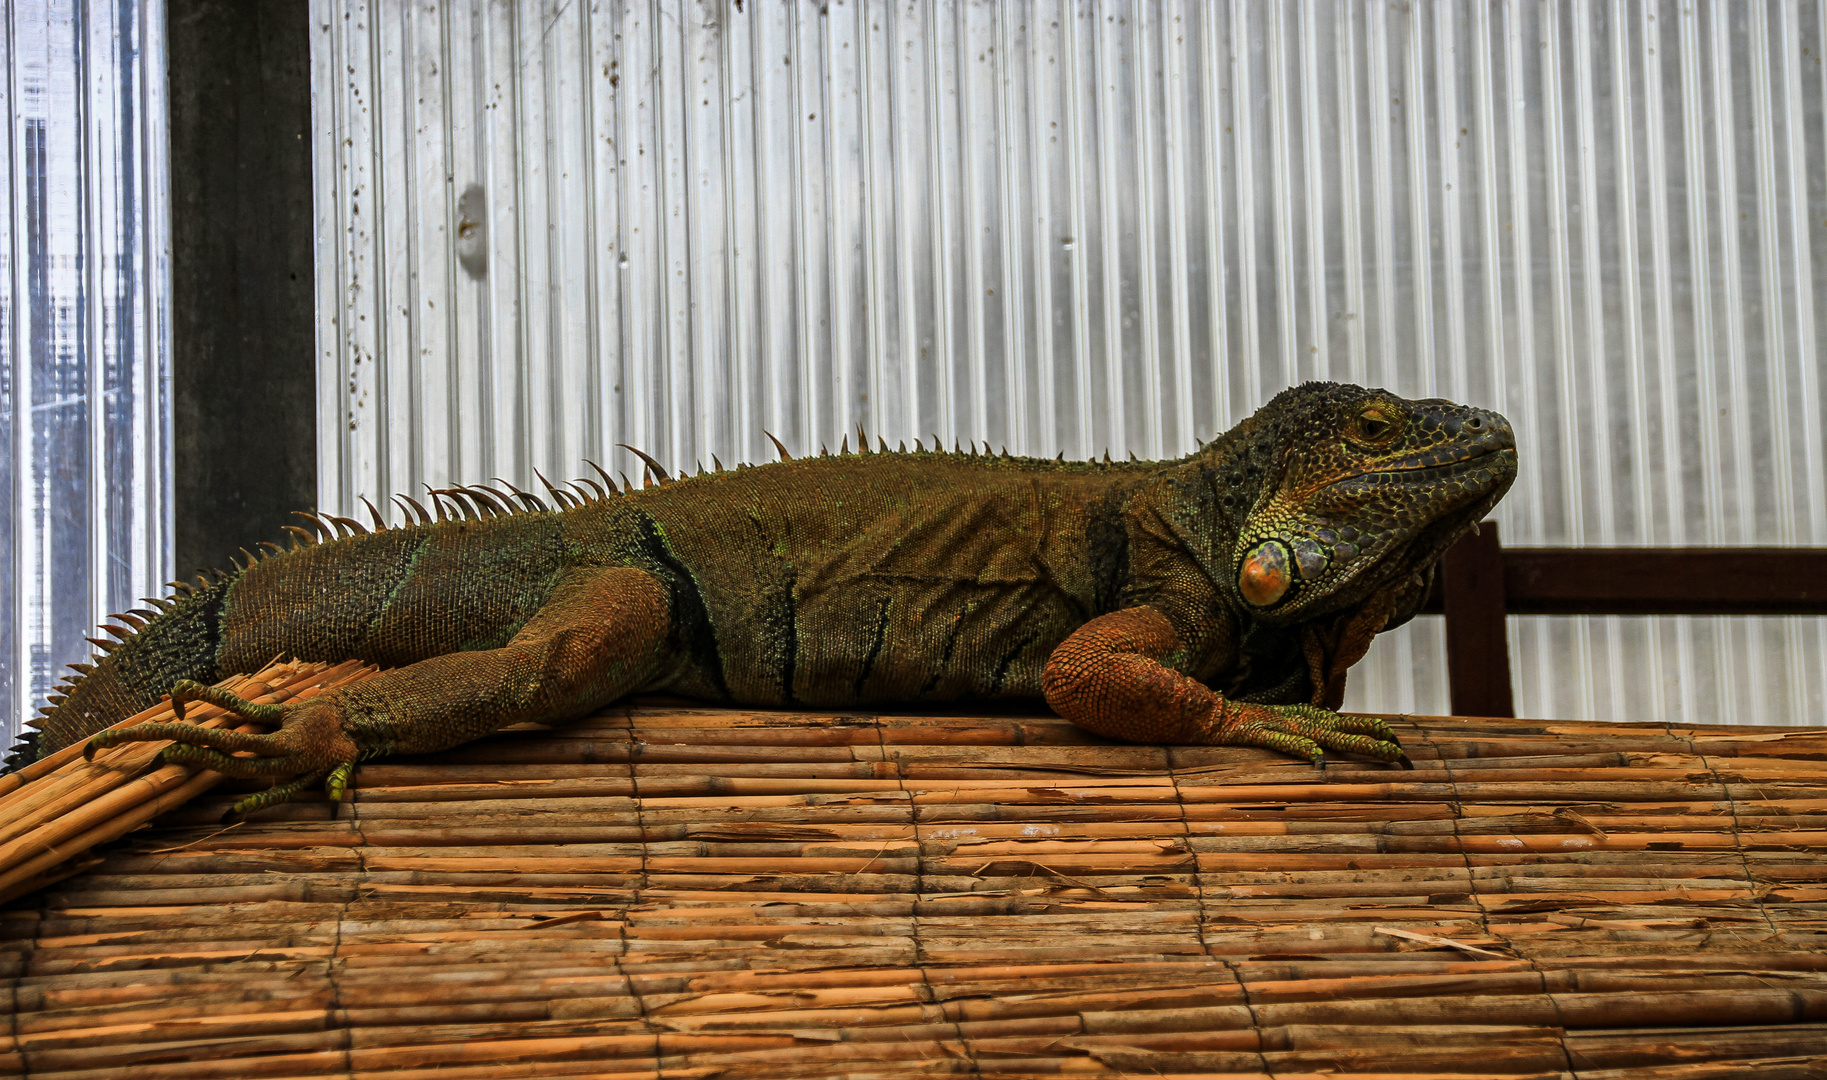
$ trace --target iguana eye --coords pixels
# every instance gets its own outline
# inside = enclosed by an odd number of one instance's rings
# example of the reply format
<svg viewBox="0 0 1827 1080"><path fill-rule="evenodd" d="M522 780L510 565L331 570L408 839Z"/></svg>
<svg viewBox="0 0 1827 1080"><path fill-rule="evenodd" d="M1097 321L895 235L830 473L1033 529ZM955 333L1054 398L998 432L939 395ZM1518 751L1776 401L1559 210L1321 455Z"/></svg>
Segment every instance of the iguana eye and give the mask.
<svg viewBox="0 0 1827 1080"><path fill-rule="evenodd" d="M1372 404L1366 407L1349 423L1346 434L1351 441L1368 446L1382 446L1393 442L1401 432L1400 416L1384 405Z"/></svg>

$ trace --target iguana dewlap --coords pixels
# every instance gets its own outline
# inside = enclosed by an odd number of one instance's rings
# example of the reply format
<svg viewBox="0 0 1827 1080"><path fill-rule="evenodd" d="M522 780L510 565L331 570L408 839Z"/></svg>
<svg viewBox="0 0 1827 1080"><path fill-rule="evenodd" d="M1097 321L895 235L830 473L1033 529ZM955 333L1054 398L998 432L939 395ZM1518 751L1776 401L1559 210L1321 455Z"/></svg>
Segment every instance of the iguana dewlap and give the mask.
<svg viewBox="0 0 1827 1080"><path fill-rule="evenodd" d="M618 493L565 497L554 511L522 492L436 496L464 513L369 533L335 518L340 539L303 543L125 618L132 629L39 718L38 755L89 737L165 695L243 707L235 697L200 685L287 653L304 660L370 660L392 671L296 705L245 707L280 728L260 737L181 724L141 725L92 738L92 747L139 739L178 739L166 756L240 776L272 776L276 785L238 808L271 805L324 778L339 796L355 761L381 754L439 751L520 721L573 719L635 692L661 691L730 704L818 708L1042 696L1062 715L1094 733L1149 743L1256 745L1319 761L1327 749L1406 761L1382 721L1337 716L1347 667L1362 656L1374 634L1413 615L1443 551L1497 502L1516 474L1514 436L1501 415L1437 400L1407 401L1382 391L1315 382L1288 391L1198 452L1177 461L1104 464L929 451L844 453L743 467Z"/></svg>

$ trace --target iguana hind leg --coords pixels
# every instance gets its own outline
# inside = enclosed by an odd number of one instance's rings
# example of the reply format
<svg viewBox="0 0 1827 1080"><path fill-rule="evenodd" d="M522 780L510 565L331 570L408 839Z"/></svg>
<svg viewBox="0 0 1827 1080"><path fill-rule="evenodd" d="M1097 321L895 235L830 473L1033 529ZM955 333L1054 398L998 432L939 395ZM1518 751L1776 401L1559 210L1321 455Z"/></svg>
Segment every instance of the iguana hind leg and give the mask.
<svg viewBox="0 0 1827 1080"><path fill-rule="evenodd" d="M652 682L664 667L671 624L667 592L656 578L636 568L574 570L556 585L547 604L500 649L447 653L293 705L253 705L225 691L189 684L174 688L174 704L200 699L277 727L263 736L178 723L146 724L101 733L90 740L84 753L131 741L175 740L162 756L244 778L278 777L276 786L236 803L237 814L282 802L327 776L331 797L339 797L357 761L389 753L427 753L456 746L522 720L562 720L581 715Z"/></svg>
<svg viewBox="0 0 1827 1080"><path fill-rule="evenodd" d="M1168 617L1147 606L1116 611L1088 622L1054 650L1043 675L1043 691L1049 704L1063 717L1094 733L1135 742L1186 745L1251 745L1322 763L1326 749L1357 754L1412 767L1387 724L1378 718L1345 716L1310 705L1265 705L1230 701L1201 683L1164 665L1182 650L1178 635Z"/></svg>

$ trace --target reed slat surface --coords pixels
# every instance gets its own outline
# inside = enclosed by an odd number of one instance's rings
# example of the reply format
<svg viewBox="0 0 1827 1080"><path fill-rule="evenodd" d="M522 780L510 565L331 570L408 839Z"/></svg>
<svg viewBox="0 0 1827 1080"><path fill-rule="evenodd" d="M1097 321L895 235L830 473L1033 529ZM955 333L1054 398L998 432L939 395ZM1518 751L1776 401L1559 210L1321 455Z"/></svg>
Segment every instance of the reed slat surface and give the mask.
<svg viewBox="0 0 1827 1080"><path fill-rule="evenodd" d="M1106 745L1051 717L784 714L647 701L556 730L527 726L439 756L365 766L350 802L298 802L225 830L217 819L246 786L231 780L90 857L95 865L0 909L1 1074L40 1078L293 1077L480 1078L517 1077L1312 1076L1827 1077L1827 732L1441 718L1396 720L1416 771L1337 761L1322 772L1257 751Z"/></svg>

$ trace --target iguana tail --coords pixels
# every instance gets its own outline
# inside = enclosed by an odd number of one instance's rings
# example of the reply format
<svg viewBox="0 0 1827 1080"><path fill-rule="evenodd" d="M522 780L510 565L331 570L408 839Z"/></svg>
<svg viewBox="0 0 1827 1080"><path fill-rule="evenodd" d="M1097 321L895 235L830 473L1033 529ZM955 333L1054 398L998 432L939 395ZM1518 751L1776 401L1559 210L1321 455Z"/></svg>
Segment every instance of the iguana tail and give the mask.
<svg viewBox="0 0 1827 1080"><path fill-rule="evenodd" d="M50 703L6 757L4 772L12 770L80 740L158 702L176 681L186 678L212 684L219 678L218 661L227 596L241 573L219 577L201 587L182 586L172 599L154 602L162 611L140 610L110 617L126 625L112 628L122 640L111 642L94 639L103 652L90 664L72 665L77 673L50 696Z"/></svg>

